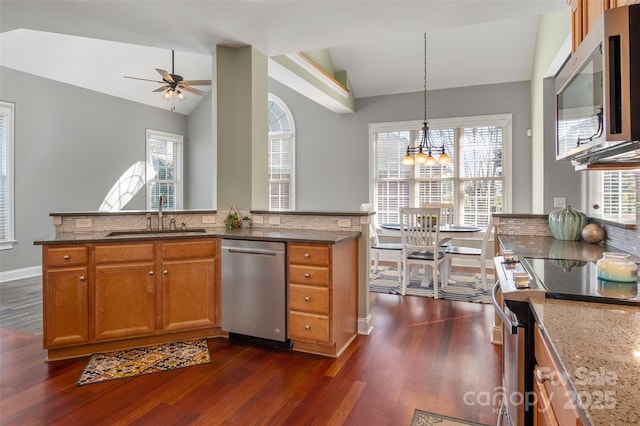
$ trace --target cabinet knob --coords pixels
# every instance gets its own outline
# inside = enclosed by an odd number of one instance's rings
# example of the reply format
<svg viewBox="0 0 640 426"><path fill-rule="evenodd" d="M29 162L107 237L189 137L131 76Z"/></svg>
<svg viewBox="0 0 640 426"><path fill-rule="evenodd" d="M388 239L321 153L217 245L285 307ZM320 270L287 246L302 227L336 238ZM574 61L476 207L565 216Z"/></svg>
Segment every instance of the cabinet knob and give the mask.
<svg viewBox="0 0 640 426"><path fill-rule="evenodd" d="M166 275L168 274L168 270L163 270L163 274Z"/></svg>
<svg viewBox="0 0 640 426"><path fill-rule="evenodd" d="M310 297L309 296L305 296L304 299L307 303L308 302L310 301Z"/></svg>
<svg viewBox="0 0 640 426"><path fill-rule="evenodd" d="M70 258L70 256L68 255L64 255L63 258L65 260L69 260Z"/></svg>
<svg viewBox="0 0 640 426"><path fill-rule="evenodd" d="M80 276L79 279L81 281L85 281L85 276Z"/></svg>
<svg viewBox="0 0 640 426"><path fill-rule="evenodd" d="M304 276L305 278L309 278L310 276L310 274L309 273L305 273Z"/></svg>
<svg viewBox="0 0 640 426"><path fill-rule="evenodd" d="M537 382L541 384L542 383L551 379L551 375L548 373L543 373L540 369L536 369L535 374Z"/></svg>
<svg viewBox="0 0 640 426"><path fill-rule="evenodd" d="M305 258L309 258L310 256L310 254L309 253L305 253L304 256Z"/></svg>
<svg viewBox="0 0 640 426"><path fill-rule="evenodd" d="M148 274L149 275L151 276L155 274L154 273L153 271L149 271Z"/></svg>
<svg viewBox="0 0 640 426"><path fill-rule="evenodd" d="M306 331L307 329L307 331L311 329L311 326L309 325L304 325L306 326L304 327Z"/></svg>

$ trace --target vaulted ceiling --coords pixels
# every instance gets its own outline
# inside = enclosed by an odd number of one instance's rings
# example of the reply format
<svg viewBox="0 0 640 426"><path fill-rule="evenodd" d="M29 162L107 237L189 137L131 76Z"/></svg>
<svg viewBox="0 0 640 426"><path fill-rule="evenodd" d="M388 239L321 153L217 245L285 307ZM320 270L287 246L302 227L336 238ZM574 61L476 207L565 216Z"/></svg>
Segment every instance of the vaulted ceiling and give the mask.
<svg viewBox="0 0 640 426"><path fill-rule="evenodd" d="M434 89L527 80L531 77L538 18L541 14L570 11L565 0L430 0L418 1L389 0L317 1L309 0L213 1L24 1L1 0L0 5L0 65L162 108L168 106L154 90L161 85L149 82L124 79L124 75L157 80L159 76L155 68L171 71L171 50L175 49L175 71L186 79L211 79L211 54L216 45L251 45L269 56L328 48L335 70L346 70L356 98L423 90L423 31L428 33L428 89ZM189 94L186 101L175 106L177 111L187 115L201 98Z"/></svg>

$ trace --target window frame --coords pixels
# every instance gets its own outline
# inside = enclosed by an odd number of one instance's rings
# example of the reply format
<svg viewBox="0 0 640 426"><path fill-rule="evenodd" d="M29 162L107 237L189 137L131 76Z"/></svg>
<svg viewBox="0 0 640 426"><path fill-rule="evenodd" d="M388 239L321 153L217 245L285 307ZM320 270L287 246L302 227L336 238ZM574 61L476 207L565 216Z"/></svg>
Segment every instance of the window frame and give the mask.
<svg viewBox="0 0 640 426"><path fill-rule="evenodd" d="M628 192L636 198L638 193L637 182L640 171L631 169L623 169L619 170L593 170L588 173L586 177L586 185L587 189L585 192L586 200L583 204L583 208L587 213L588 216L621 223L635 223L638 212L636 210L638 203L637 199L632 203L627 203L627 208L631 208L633 211L615 214L606 212L607 208L605 198L606 194L603 188L603 183L606 174L610 173L625 174L629 174L634 185L634 189ZM618 209L624 208L624 205L617 204ZM620 183L623 180L619 179Z"/></svg>
<svg viewBox="0 0 640 426"><path fill-rule="evenodd" d="M268 121L268 138L267 157L268 178L267 193L269 210L272 210L271 203L272 194L271 193L271 184L275 182L288 182L289 187L288 202L290 208L286 209L273 210L274 211L294 211L296 206L295 175L296 177L295 144L295 123L291 111L283 100L269 91L268 96L268 103L273 102L284 112L289 123L290 132L272 132L270 123ZM271 138L276 139L289 139L290 143L290 148L289 157L291 158L290 171L290 178L287 180L280 179L276 180L271 179L270 168L271 170Z"/></svg>
<svg viewBox="0 0 640 426"><path fill-rule="evenodd" d="M0 137L7 144L4 148L6 153L5 164L0 164L0 168L4 168L6 172L6 203L4 211L0 211L0 215L5 215L5 224L4 229L0 232L0 236L5 235L5 238L0 238L0 250L12 249L16 242L15 237L15 200L14 196L15 188L15 150L15 103L0 101L0 114L6 117L6 137Z"/></svg>
<svg viewBox="0 0 640 426"><path fill-rule="evenodd" d="M495 114L489 115L433 119L428 121L430 130L449 129L454 129L456 135L454 143L454 150L453 161L460 161L460 130L465 128L478 127L498 126L504 128L502 152L502 177L498 179L502 181L503 209L502 213L511 213L513 196L512 191L512 151L511 147L513 138L512 131L512 114ZM377 123L369 123L370 200L377 210L378 203L378 186L377 141L376 134L381 133L399 131L407 131L412 133L410 138L412 146L418 143L419 132L424 124L421 120L404 121ZM456 223L465 224L463 218L463 212L460 206L463 201L463 195L460 189L463 182L478 179L460 177L460 172L456 171L452 178L446 177L432 179L435 180L453 180L454 192L454 208L456 216ZM414 207L419 200L419 196L413 188L417 182L426 180L416 176L417 166L407 166L411 168L409 175L409 204ZM455 164L457 170L460 164ZM378 220L376 215L374 221Z"/></svg>
<svg viewBox="0 0 640 426"><path fill-rule="evenodd" d="M152 210L157 208L157 200L153 199L152 194L153 182L174 182L175 188L175 206L165 206L165 210L179 210L183 208L183 172L184 166L183 162L184 154L184 136L177 134L150 129L146 129L145 148L145 173L146 199L145 201L147 210ZM150 139L171 142L174 144L174 172L175 178L170 180L159 180L154 176L150 177L149 172L154 169L151 157Z"/></svg>

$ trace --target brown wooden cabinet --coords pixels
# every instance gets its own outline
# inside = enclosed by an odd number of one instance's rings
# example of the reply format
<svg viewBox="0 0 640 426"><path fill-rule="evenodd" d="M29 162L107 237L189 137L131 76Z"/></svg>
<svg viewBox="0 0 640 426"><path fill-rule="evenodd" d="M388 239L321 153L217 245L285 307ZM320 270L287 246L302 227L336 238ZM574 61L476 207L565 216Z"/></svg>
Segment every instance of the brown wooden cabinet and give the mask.
<svg viewBox="0 0 640 426"><path fill-rule="evenodd" d="M216 266L216 255L217 249L215 240L205 240L201 241L189 241L167 242L161 244L161 287L160 296L162 331L167 332L215 326L219 325L218 321L217 302L220 298L217 293Z"/></svg>
<svg viewBox="0 0 640 426"><path fill-rule="evenodd" d="M86 343L89 339L89 304L88 293L89 271L89 246L83 245L81 246L60 246L43 248L43 310L44 314L43 335L43 343L45 347L52 347Z"/></svg>
<svg viewBox="0 0 640 426"><path fill-rule="evenodd" d="M534 370L534 389L535 395L534 404L534 424L538 426L547 425L574 425L578 426L583 424L577 411L576 402L576 396L571 393L566 378L552 356L552 352L537 325L534 332L534 348L536 363Z"/></svg>
<svg viewBox="0 0 640 426"><path fill-rule="evenodd" d="M99 351L120 349L187 338L210 337L224 335L220 328L220 305L219 266L217 260L219 239L204 239L100 243L70 246L43 245L44 348L48 350L50 360L86 355Z"/></svg>
<svg viewBox="0 0 640 426"><path fill-rule="evenodd" d="M574 52L579 45L589 32L597 20L604 11L610 9L636 3L640 3L640 0L566 0L572 9L572 51Z"/></svg>
<svg viewBox="0 0 640 426"><path fill-rule="evenodd" d="M156 333L156 283L155 246L152 241L142 243L106 244L99 244L95 246L95 276L94 305L94 317L93 321L96 341L109 340L148 335Z"/></svg>
<svg viewBox="0 0 640 426"><path fill-rule="evenodd" d="M323 355L338 356L357 335L357 240L353 239L335 244L288 243L288 337L294 341L294 349Z"/></svg>

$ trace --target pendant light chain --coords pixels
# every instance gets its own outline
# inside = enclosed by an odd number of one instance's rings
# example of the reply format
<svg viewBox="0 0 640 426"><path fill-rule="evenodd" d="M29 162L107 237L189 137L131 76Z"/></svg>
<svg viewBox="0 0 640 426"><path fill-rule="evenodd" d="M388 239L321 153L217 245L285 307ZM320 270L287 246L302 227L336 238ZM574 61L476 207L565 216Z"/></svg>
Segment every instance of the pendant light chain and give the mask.
<svg viewBox="0 0 640 426"><path fill-rule="evenodd" d="M424 121L426 124L427 120L427 35L425 31L424 36Z"/></svg>

